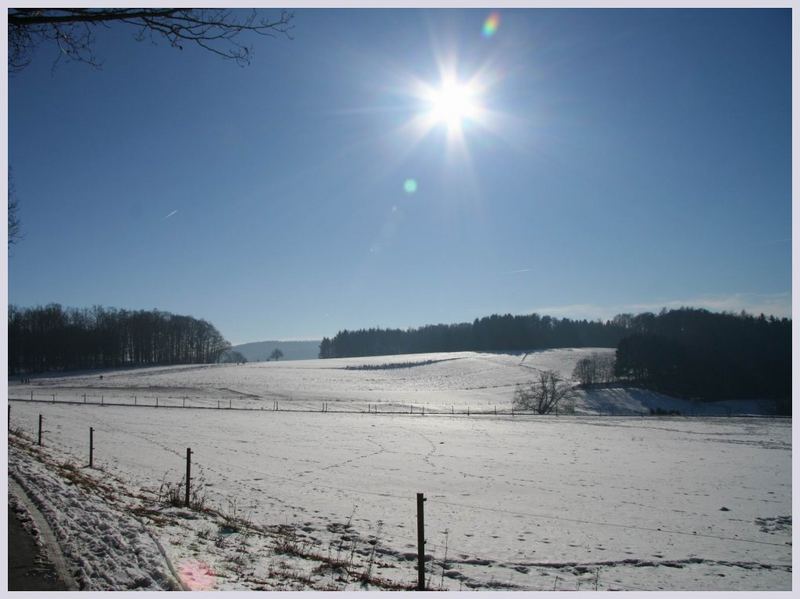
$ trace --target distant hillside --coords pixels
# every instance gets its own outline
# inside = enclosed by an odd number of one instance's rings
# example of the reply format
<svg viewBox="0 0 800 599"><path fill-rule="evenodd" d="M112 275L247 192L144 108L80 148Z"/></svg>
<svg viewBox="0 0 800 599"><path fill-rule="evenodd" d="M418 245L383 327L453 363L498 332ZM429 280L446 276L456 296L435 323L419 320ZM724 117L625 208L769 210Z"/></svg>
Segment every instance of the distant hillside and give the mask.
<svg viewBox="0 0 800 599"><path fill-rule="evenodd" d="M279 341L270 340L266 341L249 343L233 346L232 350L240 352L249 362L268 360L272 352L278 347L284 354L282 360L294 360L317 359L319 354L320 341Z"/></svg>

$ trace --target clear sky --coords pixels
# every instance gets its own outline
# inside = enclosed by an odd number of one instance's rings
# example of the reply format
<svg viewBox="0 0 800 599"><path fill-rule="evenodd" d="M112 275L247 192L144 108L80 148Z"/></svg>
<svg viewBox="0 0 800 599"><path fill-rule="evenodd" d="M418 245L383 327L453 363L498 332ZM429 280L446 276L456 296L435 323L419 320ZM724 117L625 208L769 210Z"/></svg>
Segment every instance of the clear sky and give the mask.
<svg viewBox="0 0 800 599"><path fill-rule="evenodd" d="M232 342L332 336L340 329L466 321L493 313L539 313L592 318L680 305L791 315L791 15L789 10L500 10L486 28L488 10L339 10L295 10L293 39L254 38L255 59L244 69L199 49L137 43L128 27L98 31L96 53L104 62L102 70L64 61L52 70L55 48L43 46L30 67L9 79L9 155L25 235L9 259L9 303L25 306L55 302L74 307L101 305L132 309L158 309L208 319Z"/></svg>

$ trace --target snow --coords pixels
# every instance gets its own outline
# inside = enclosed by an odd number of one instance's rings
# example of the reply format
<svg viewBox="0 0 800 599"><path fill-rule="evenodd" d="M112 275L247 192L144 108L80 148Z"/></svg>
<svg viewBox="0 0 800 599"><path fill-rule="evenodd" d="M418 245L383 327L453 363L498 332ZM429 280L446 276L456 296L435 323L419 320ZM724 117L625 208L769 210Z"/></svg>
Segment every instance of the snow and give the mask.
<svg viewBox="0 0 800 599"><path fill-rule="evenodd" d="M15 444L9 448L9 469L47 520L65 557L73 567L72 575L81 590L135 589L154 590L169 590L180 588L178 581L171 575L155 541L141 522L126 513L117 503L113 489L93 480L90 490L85 487L86 482L73 462L59 460L54 453L40 454L43 460L33 459L25 445Z"/></svg>
<svg viewBox="0 0 800 599"><path fill-rule="evenodd" d="M612 348L575 348L547 350L516 354L463 352L239 364L173 366L83 373L76 375L39 377L30 386L10 383L9 394L12 398L56 399L91 403L156 404L160 406L273 408L275 402L287 409L321 409L322 403L328 403L328 410L353 410L408 411L412 409L445 412L510 410L515 385L531 381L539 370L554 370L568 380L578 360L596 353L614 353ZM770 403L755 401L700 404L642 390L618 387L611 389L594 389L579 393L576 409L580 413L650 414L650 408L660 407L687 415L769 414L773 407ZM412 367L395 367L409 364L420 364Z"/></svg>
<svg viewBox="0 0 800 599"><path fill-rule="evenodd" d="M85 588L165 588L170 579L170 563L188 588L289 590L402 588L416 581L416 492L424 492L429 586L450 589L790 590L791 586L791 420L749 417L713 418L599 416L591 412L640 414L677 400L635 389L596 389L582 395L576 416L467 415L460 410L508 410L515 383L530 380L533 369L556 369L568 376L577 359L598 350L577 348L515 355L460 353L220 366L174 367L50 378L31 387L44 398L51 389L60 400L88 393L130 404L136 393L138 407L12 401L12 424L33 439L39 412L45 416L45 464L36 459L40 450L10 447L9 468L32 487L62 540L76 538L64 554L81 567ZM192 448L192 475L205 499L206 513L166 505L158 490L183 478L187 446ZM56 465L69 459L85 477L113 482L113 499L97 485L68 485ZM156 389L162 402L215 407L217 399L257 410L165 409L141 405ZM135 547L140 558L130 573L114 554ZM88 426L95 427L95 469L87 469ZM358 371L345 367L423 362L434 364ZM329 412L291 412L292 406L319 409L322 401L330 402ZM11 387L11 397L25 397L29 386ZM367 413L367 404L378 405L383 414ZM153 537L163 546L168 562L161 555ZM366 585L355 579L369 574ZM277 397L281 410L271 410Z"/></svg>

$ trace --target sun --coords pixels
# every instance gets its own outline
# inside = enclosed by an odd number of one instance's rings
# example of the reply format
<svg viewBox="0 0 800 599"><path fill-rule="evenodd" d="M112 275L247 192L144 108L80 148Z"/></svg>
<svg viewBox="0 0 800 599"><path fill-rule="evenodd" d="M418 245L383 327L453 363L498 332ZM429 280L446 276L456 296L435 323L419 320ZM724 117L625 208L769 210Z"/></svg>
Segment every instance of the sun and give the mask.
<svg viewBox="0 0 800 599"><path fill-rule="evenodd" d="M502 78L502 73L493 67L493 61L489 59L472 72L460 72L454 55L448 59L437 59L438 77L434 80L426 80L410 74L401 78L400 83L404 88L400 93L414 100L407 106L410 116L397 130L408 138L410 151L419 143L437 130L444 133L443 137L446 143L446 155L453 158L470 160L468 146L471 139L487 134L495 136L501 135L507 117L495 108L497 98L493 94L493 88Z"/></svg>
<svg viewBox="0 0 800 599"><path fill-rule="evenodd" d="M430 109L430 117L436 123L444 123L450 128L460 128L465 121L475 119L480 111L479 99L475 90L469 85L453 80L443 80L439 88L430 90L427 99Z"/></svg>

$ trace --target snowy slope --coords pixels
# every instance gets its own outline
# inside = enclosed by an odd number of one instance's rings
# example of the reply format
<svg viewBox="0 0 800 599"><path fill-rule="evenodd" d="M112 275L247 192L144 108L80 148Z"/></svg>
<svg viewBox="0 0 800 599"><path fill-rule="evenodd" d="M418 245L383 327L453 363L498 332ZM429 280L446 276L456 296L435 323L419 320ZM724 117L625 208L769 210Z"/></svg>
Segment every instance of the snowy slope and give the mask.
<svg viewBox="0 0 800 599"><path fill-rule="evenodd" d="M60 458L54 453L36 453L28 443L16 442L9 446L9 472L23 488L26 495L31 498L47 520L65 557L71 566L70 573L81 590L135 589L156 590L172 590L181 588L178 580L171 572L167 561L160 551L157 543L140 520L127 513L112 480L103 481L84 478L75 463Z"/></svg>
<svg viewBox="0 0 800 599"><path fill-rule="evenodd" d="M192 365L40 377L31 385L9 384L10 398L56 399L56 403L11 401L13 425L32 437L39 413L45 417L45 449L10 446L10 472L33 491L61 537L84 588L170 588L176 571L184 587L223 589L403 589L415 581L415 493L425 492L430 585L450 589L788 589L791 581L791 421L765 418L650 418L650 409L676 410L685 415L759 414L770 407L762 402L698 404L634 388L598 388L579 392L575 416L530 417L509 414L515 385L532 380L538 370L554 369L567 379L580 357L609 350L585 348L509 354L467 352L233 365ZM186 447L193 448L193 472L207 511L199 512L164 504L165 488L182 480ZM89 426L95 427L96 470L85 467ZM108 480L119 493L107 492Z"/></svg>
<svg viewBox="0 0 800 599"><path fill-rule="evenodd" d="M163 482L181 480L186 446L194 449L193 468L209 506L221 513L236 514L253 525L247 534L224 527L220 518L147 503L142 518L188 586L228 589L363 588L356 578L370 572L369 589L414 583L415 493L425 492L430 585L450 589L551 589L788 590L791 585L791 423L787 420L584 417L443 416L183 410L12 402L12 423L31 435L39 412L46 418L46 447L81 464L86 459L88 426L95 426L96 462L128 491L126 497L154 497ZM70 500L68 485L44 484L56 521L94 530L103 523L84 524L85 503ZM110 525L142 552L155 557L134 524ZM38 469L14 457L9 467L21 477L46 478ZM166 584L164 568L154 561L147 587ZM115 585L117 574L96 584ZM181 371L170 376L184 384ZM137 581L138 571L123 580Z"/></svg>
<svg viewBox="0 0 800 599"><path fill-rule="evenodd" d="M446 412L510 410L515 385L533 380L539 370L556 370L564 379L570 379L577 360L595 353L614 353L612 348L577 348L548 350L515 354L466 352L401 355L342 359L269 362L240 365L195 365L119 370L37 378L32 385L10 384L9 397L48 399L55 395L57 400L84 401L84 393L87 402L144 403L179 406L241 407L272 409L276 401L285 409L320 409L324 401L330 410L356 410L407 411L411 409ZM578 395L577 408L580 413L650 414L650 409L676 410L685 415L761 414L770 412L772 404L759 402L732 402L702 405L636 389L592 389Z"/></svg>

